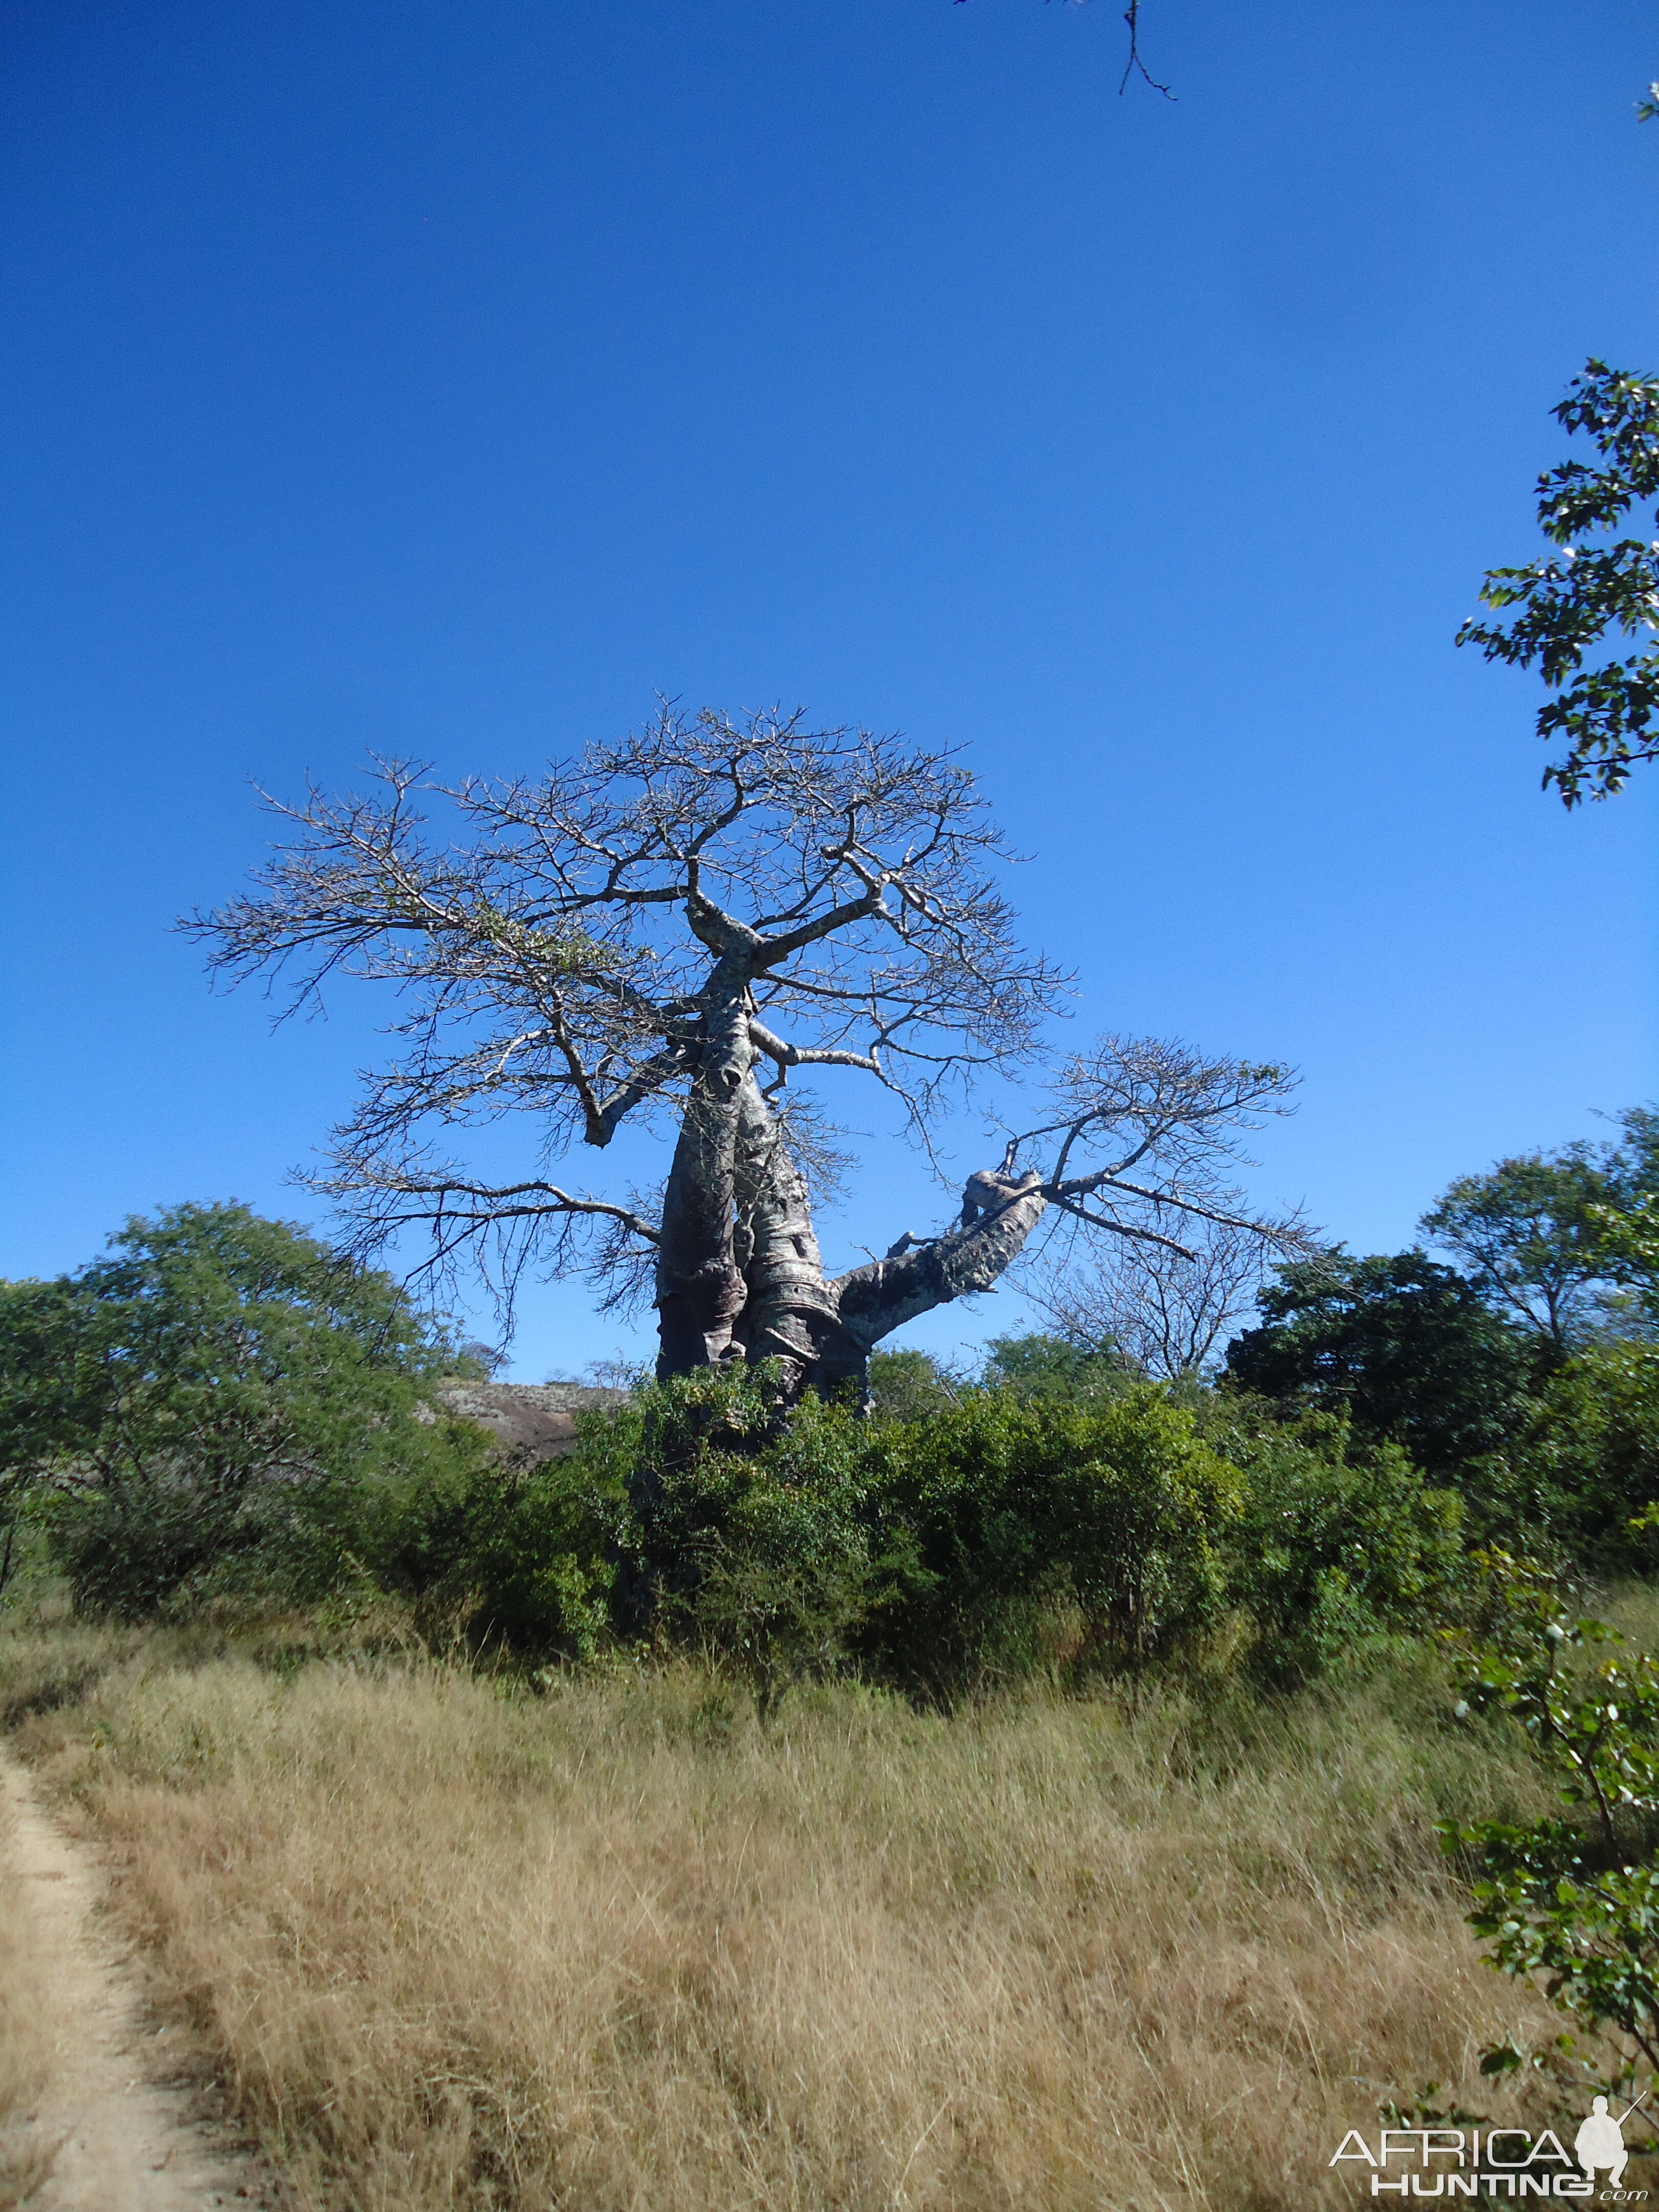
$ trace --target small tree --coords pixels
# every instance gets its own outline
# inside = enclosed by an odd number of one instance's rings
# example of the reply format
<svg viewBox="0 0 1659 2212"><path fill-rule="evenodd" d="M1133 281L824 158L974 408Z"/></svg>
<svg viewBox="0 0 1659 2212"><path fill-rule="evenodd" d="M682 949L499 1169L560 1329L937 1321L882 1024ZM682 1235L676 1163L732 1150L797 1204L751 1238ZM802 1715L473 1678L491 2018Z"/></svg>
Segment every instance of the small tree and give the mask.
<svg viewBox="0 0 1659 2212"><path fill-rule="evenodd" d="M948 755L853 731L808 732L799 718L685 716L666 707L646 731L528 781L428 786L417 766L381 764L386 796L275 807L296 832L248 896L195 921L222 975L288 971L304 1005L340 969L391 985L403 998L400 1056L371 1079L320 1184L338 1200L362 1252L406 1230L427 1233L431 1269L471 1254L507 1300L526 1263L592 1276L613 1301L653 1280L664 1378L736 1358L781 1360L787 1393L863 1381L871 1348L905 1322L998 1279L1044 1218L1178 1249L1181 1220L1222 1218L1271 1238L1288 1226L1243 1215L1224 1175L1238 1127L1281 1103L1290 1080L1282 1067L1203 1060L1182 1049L1114 1040L1061 1069L1042 1125L1010 1136L1000 1166L969 1176L956 1223L834 1278L824 1272L808 1188L822 1159L808 1112L789 1109L791 1078L818 1069L878 1086L925 1144L942 1112L987 1074L1029 1072L1064 979L1020 946L993 872L1010 855L965 770ZM524 1111L547 1158L578 1142L602 1152L629 1120L672 1139L661 1198L585 1193L542 1174L487 1183L438 1149L442 1133ZM448 805L457 835L434 842L416 810L422 790Z"/></svg>
<svg viewBox="0 0 1659 2212"><path fill-rule="evenodd" d="M1424 1232L1461 1260L1474 1285L1496 1311L1537 1333L1559 1354L1591 1328L1609 1287L1609 1261L1599 1210L1614 1201L1617 1185L1607 1165L1580 1142L1548 1155L1540 1152L1500 1161L1489 1173L1459 1177L1419 1222Z"/></svg>
<svg viewBox="0 0 1659 2212"><path fill-rule="evenodd" d="M1226 1224L1197 1235L1188 1252L1127 1240L1105 1252L1096 1267L1067 1273L1036 1292L1037 1300L1067 1338L1079 1344L1115 1349L1124 1359L1146 1376L1166 1382L1205 1373L1218 1362L1230 1328L1252 1310L1269 1254L1258 1237Z"/></svg>
<svg viewBox="0 0 1659 2212"><path fill-rule="evenodd" d="M1630 2080L1642 2065L1659 2075L1659 1865L1652 1844L1659 1804L1659 1666L1648 1652L1626 1653L1620 1632L1594 1617L1574 1618L1549 1579L1528 1563L1496 1550L1475 1556L1486 1584L1486 1633L1461 1636L1465 1678L1457 1717L1495 1710L1514 1717L1553 1777L1565 1814L1526 1823L1441 1821L1437 1825L1448 1855L1473 1855L1479 1870L1469 1925L1493 1945L1485 1961L1497 1972L1539 1983L1552 2003L1614 2051L1616 2079ZM1484 2054L1481 2072L1497 2076L1522 2068L1525 2057L1508 2043Z"/></svg>
<svg viewBox="0 0 1659 2212"><path fill-rule="evenodd" d="M149 1611L181 1588L282 1572L331 1581L343 1551L368 1528L376 1484L466 1469L486 1440L434 1419L422 1396L456 1355L387 1277L362 1269L290 1225L262 1219L239 1205L185 1206L126 1224L107 1255L69 1278L4 1285L0 1308L0 1488L45 1496L53 1548L82 1601L137 1613Z"/></svg>

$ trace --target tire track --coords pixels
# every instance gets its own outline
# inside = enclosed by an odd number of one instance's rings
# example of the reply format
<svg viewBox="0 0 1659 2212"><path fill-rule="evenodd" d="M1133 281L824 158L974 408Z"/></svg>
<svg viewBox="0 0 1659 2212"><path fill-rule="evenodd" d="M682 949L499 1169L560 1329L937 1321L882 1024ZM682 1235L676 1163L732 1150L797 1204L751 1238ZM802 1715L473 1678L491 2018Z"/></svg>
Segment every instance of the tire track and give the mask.
<svg viewBox="0 0 1659 2212"><path fill-rule="evenodd" d="M67 1837L41 1807L27 1771L0 1747L0 1798L8 1818L0 1826L0 1858L29 1922L28 1943L45 1967L46 2003L26 2027L45 2061L45 2089L12 2137L15 2167L50 2166L46 2179L19 2201L30 2212L194 2212L266 2196L247 2166L233 2160L191 2115L190 2089L165 2077L172 2033L146 2030L138 1989L94 1914L108 1885L92 1853Z"/></svg>

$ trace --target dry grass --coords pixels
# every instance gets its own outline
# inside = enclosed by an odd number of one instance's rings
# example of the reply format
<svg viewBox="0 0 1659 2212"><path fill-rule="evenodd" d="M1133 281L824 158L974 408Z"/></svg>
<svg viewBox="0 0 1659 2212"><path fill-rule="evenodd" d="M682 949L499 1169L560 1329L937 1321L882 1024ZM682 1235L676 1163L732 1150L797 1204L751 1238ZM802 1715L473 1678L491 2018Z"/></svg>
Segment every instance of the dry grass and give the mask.
<svg viewBox="0 0 1659 2212"><path fill-rule="evenodd" d="M115 1845L128 1871L121 1893L222 2063L232 2099L289 2174L291 2203L386 2212L505 2206L707 2212L707 2208L1265 2207L1349 2203L1356 2188L1325 2171L1341 2133L1431 2079L1494 2115L1523 2109L1477 2076L1479 2051L1504 2032L1538 2042L1559 2025L1534 1998L1480 1969L1431 1828L1440 1812L1521 1809L1537 1784L1502 1740L1449 1723L1439 1687L1411 1668L1252 1720L1203 1720L1174 1695L1121 1705L1038 1698L945 1719L852 1690L795 1696L767 1733L725 1686L690 1671L579 1680L535 1698L428 1664L313 1662L287 1676L234 1656L185 1662L159 1639L0 1636L21 1746ZM65 1703L28 1690L48 1678L82 1686Z"/></svg>

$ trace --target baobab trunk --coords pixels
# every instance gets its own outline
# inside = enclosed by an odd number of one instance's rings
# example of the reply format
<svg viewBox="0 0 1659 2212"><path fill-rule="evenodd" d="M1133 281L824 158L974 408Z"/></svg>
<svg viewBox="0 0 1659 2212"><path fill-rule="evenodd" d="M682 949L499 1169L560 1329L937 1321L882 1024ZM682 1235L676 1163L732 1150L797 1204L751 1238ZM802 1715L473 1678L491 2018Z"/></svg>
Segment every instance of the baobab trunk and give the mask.
<svg viewBox="0 0 1659 2212"><path fill-rule="evenodd" d="M919 1241L906 1237L885 1256L835 1279L826 1278L811 1219L806 1182L754 1077L751 1048L728 1031L705 1048L683 1122L665 1204L657 1274L660 1339L659 1379L738 1358L779 1360L790 1400L805 1389L865 1391L869 1352L889 1333L936 1306L990 1287L1018 1255L1045 1208L1040 1177L1035 1171L1018 1181L984 1170L969 1179L958 1224L939 1237Z"/></svg>

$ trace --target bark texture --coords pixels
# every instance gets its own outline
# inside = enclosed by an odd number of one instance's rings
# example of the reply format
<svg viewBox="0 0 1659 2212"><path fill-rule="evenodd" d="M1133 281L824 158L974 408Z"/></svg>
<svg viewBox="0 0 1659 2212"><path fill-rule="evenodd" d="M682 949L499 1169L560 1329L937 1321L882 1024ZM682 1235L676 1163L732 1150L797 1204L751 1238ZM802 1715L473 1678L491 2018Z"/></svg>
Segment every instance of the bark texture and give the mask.
<svg viewBox="0 0 1659 2212"><path fill-rule="evenodd" d="M682 1130L668 1191L657 1270L660 1379L733 1358L780 1361L788 1398L803 1391L866 1390L868 1356L884 1336L938 1306L989 1288L1019 1255L1046 1208L1041 1177L1034 1170L1019 1178L981 1170L968 1180L958 1223L938 1238L902 1238L885 1257L828 1279L811 1220L807 1182L750 1067L732 1086L738 1049L721 1039L706 1049Z"/></svg>
<svg viewBox="0 0 1659 2212"><path fill-rule="evenodd" d="M723 957L710 986L710 1004L674 1153L664 1206L657 1261L657 1300L660 1339L659 1376L686 1372L742 1353L733 1344L733 1328L745 1304L746 1285L735 1255L733 1207L742 1097L749 1084L752 1050L747 1035L747 979L738 961Z"/></svg>

